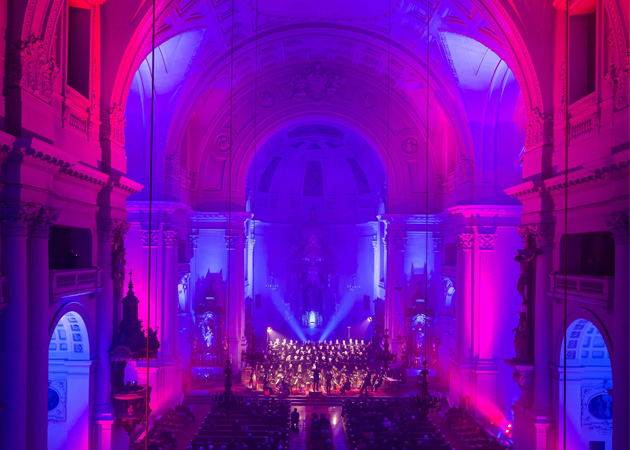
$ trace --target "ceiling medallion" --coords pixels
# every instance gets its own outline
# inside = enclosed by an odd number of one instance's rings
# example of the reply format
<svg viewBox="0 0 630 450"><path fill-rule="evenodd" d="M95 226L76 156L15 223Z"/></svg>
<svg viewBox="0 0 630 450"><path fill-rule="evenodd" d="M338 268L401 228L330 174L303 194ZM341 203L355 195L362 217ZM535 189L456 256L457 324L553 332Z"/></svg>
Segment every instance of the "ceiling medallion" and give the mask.
<svg viewBox="0 0 630 450"><path fill-rule="evenodd" d="M221 134L217 136L216 141L216 146L217 150L221 152L225 152L229 150L230 148L230 142L229 138L227 134Z"/></svg>
<svg viewBox="0 0 630 450"><path fill-rule="evenodd" d="M269 90L263 90L258 96L258 103L261 107L265 108L269 108L274 105L275 101L275 97L273 93Z"/></svg>
<svg viewBox="0 0 630 450"><path fill-rule="evenodd" d="M364 93L361 99L361 106L365 109L371 109L375 107L377 103L377 97L373 93L367 92L368 93Z"/></svg>
<svg viewBox="0 0 630 450"><path fill-rule="evenodd" d="M418 148L418 142L416 138L412 137L408 137L403 141L401 145L403 152L410 154L417 152Z"/></svg>

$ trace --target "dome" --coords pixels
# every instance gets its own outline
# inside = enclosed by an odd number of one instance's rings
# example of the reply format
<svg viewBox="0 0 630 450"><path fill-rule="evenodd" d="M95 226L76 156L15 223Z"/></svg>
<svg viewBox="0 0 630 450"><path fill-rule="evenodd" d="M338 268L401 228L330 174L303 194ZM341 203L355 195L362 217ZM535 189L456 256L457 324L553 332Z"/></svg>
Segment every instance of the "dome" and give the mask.
<svg viewBox="0 0 630 450"><path fill-rule="evenodd" d="M378 210L379 194L385 179L381 165L373 149L362 139L352 132L337 126L321 125L300 125L277 134L263 145L251 166L249 176L252 210L256 218L264 222L300 223L316 232L323 223L363 223L375 219Z"/></svg>

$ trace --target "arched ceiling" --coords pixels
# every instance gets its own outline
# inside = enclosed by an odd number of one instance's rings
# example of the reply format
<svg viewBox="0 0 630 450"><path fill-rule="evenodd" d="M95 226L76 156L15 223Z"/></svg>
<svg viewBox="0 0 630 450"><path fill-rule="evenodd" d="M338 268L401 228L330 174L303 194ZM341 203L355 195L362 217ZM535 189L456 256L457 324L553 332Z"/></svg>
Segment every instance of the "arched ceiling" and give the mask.
<svg viewBox="0 0 630 450"><path fill-rule="evenodd" d="M396 187L388 190L407 200L424 194L424 182L416 174L427 166L418 156L426 151L427 133L430 152L430 191L441 194L441 184L454 177L457 163L475 164L476 129L488 124L474 125L483 115L471 105L471 100L481 105L491 89L498 69L509 72L504 60L506 53L492 27L469 0L431 3L430 31L427 35L427 3L407 0L383 5L331 1L311 14L308 9L311 1L294 2L265 0L251 3L207 0L182 2L169 13L158 29L156 60L156 92L161 151L166 161L161 176L188 177L187 185L197 186L200 198L192 202L207 203L212 196L227 198L227 178L232 180L231 190L244 201L244 183L256 150L248 149L260 133L266 140L284 126L282 119L301 121L300 108L344 126L370 128L372 143L397 172ZM141 64L131 87L127 110L146 115L150 54ZM138 124L147 122L127 114L127 136L133 135ZM222 173L207 173L208 165L223 166ZM211 177L215 186L203 188L203 181ZM372 114L373 124L357 113ZM221 152L230 149L231 162ZM225 177L226 167L232 169L232 177ZM146 98L136 101L133 95Z"/></svg>

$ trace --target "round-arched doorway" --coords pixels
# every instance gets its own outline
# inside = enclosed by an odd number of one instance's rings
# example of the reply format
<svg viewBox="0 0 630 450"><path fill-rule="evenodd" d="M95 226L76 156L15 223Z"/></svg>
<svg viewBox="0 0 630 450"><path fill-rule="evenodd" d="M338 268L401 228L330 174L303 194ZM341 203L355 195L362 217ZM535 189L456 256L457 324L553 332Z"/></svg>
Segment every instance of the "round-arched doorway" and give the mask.
<svg viewBox="0 0 630 450"><path fill-rule="evenodd" d="M90 375L92 363L90 359L89 338L86 325L81 315L76 312L67 312L59 320L52 330L49 346L48 387L48 450L58 450L85 449L89 448L90 412Z"/></svg>
<svg viewBox="0 0 630 450"><path fill-rule="evenodd" d="M564 414L566 405L566 436L567 448L584 448L602 450L612 450L613 402L612 392L613 386L610 351L600 330L589 320L581 318L574 321L569 325L566 333L568 344L566 348L563 341L559 364L558 429L559 448L563 448L564 432ZM566 353L566 401L564 395L564 361Z"/></svg>

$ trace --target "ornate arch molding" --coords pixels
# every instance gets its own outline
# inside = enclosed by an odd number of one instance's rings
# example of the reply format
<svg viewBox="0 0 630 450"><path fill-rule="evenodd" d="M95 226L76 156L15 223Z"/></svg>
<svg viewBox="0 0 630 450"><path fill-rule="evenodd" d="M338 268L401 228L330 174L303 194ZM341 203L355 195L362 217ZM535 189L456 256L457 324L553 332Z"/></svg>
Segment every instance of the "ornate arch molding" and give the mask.
<svg viewBox="0 0 630 450"><path fill-rule="evenodd" d="M613 56L611 66L607 68L608 71L604 78L611 89L615 104L617 109L622 109L628 105L628 101L630 86L630 52L628 48L628 32L626 24L627 18L624 21L623 12L618 0L604 0L604 4L606 9L610 26L610 32L613 38L609 45L612 44L613 50Z"/></svg>
<svg viewBox="0 0 630 450"><path fill-rule="evenodd" d="M580 308L569 312L567 319L567 325L570 326L575 321L579 319L583 319L587 320L593 324L601 334L604 341L611 356L611 365L614 364L613 353L614 349L612 340L608 331L603 321L591 310L584 308ZM559 365L559 362L562 355L562 346L564 338L564 321L562 321L556 333L553 351L553 356L552 365Z"/></svg>
<svg viewBox="0 0 630 450"><path fill-rule="evenodd" d="M367 118L349 114L350 108L340 109L341 108L303 109L293 103L293 107L278 109L258 122L257 133L259 150L268 139L285 129L312 121L316 117L321 124L340 124L351 129L373 148L384 170L386 166L390 166L390 192L401 198L410 192L409 172L403 159L399 155L398 140L390 133L390 150L388 155L386 148L385 127L376 117ZM255 135L253 125L251 124L234 143L235 147L232 152L233 165L232 170L232 191L236 198L245 198L246 182L249 171L257 152L254 143ZM198 165L201 177L205 173L206 167L214 161L213 157L218 155L215 146L216 137L229 132L227 127L216 125L207 135L201 146L202 151ZM223 176L221 187L221 193L227 193L227 177ZM430 163L434 172L436 166L433 156L434 152L430 150ZM222 170L227 171L228 153L222 153L227 166Z"/></svg>
<svg viewBox="0 0 630 450"><path fill-rule="evenodd" d="M93 359L96 358L96 338L94 330L87 311L81 303L75 302L67 302L60 307L54 314L49 325L48 336L49 342L57 324L66 313L72 312L78 314L81 318L85 326L89 341L89 359Z"/></svg>

